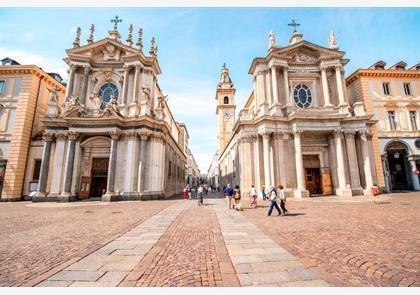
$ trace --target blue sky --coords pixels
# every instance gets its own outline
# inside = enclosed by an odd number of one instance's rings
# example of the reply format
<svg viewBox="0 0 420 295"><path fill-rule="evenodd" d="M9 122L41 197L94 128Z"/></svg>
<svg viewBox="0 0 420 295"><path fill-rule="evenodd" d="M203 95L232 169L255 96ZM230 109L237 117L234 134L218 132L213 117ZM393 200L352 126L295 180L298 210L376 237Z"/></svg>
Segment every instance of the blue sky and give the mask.
<svg viewBox="0 0 420 295"><path fill-rule="evenodd" d="M96 24L95 41L105 37L112 26L110 19L116 15L124 20L118 27L124 41L127 37L128 25L133 24L136 32L140 25L144 31L144 51L148 52L151 36L155 37L159 48L158 57L163 73L159 78L159 83L165 94L169 95L169 104L176 119L187 124L190 136L190 145L202 173L206 172L217 145L216 138L217 129L215 91L222 64L226 62L237 91L236 98L238 112L243 106L252 88L252 79L247 73L253 58L265 56L268 48L268 34L271 29L275 32L278 46L287 45L292 29L286 25L294 18L300 24L299 31L304 34L304 39L313 43L326 46L328 31L335 30L340 48L351 61L345 68L347 76L358 68L369 66L378 60L384 60L389 66L403 59L410 67L420 61L420 8L193 8L0 8L1 29L0 34L0 57L9 56L23 63L34 63L48 71L56 71L65 76L66 65L62 60L65 56L65 49L72 48L76 27L82 27L82 43L86 42L90 24Z"/></svg>

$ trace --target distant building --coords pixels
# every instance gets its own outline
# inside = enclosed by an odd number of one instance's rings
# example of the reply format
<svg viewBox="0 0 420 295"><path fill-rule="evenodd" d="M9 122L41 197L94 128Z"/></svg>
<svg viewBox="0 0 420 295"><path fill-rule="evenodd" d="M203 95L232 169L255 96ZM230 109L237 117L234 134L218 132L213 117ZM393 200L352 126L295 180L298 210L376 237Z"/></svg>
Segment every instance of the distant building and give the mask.
<svg viewBox="0 0 420 295"><path fill-rule="evenodd" d="M367 114L372 116L378 122L371 127L375 163L378 173L379 184L385 187L387 191L412 190L420 190L419 177L416 173L420 168L420 63L408 68L404 61L387 68L385 61L379 61L366 69L359 69L350 75L346 80L347 90L352 103L364 103Z"/></svg>
<svg viewBox="0 0 420 295"><path fill-rule="evenodd" d="M187 183L190 187L194 187L198 185L200 181L200 171L198 167L197 163L190 149L188 149L187 156L188 154L187 167Z"/></svg>
<svg viewBox="0 0 420 295"><path fill-rule="evenodd" d="M22 65L10 58L1 59L0 74L0 184L1 200L20 200L25 190L36 190L37 185L40 174L41 160L41 153L36 153L29 157L29 151L31 140L41 136L41 132L46 127L41 120L46 115L49 101L53 99L60 105L64 100L65 86L35 65ZM30 176L24 183L24 179L30 170Z"/></svg>
<svg viewBox="0 0 420 295"><path fill-rule="evenodd" d="M213 158L207 173L207 182L210 183L211 186L216 189L219 188L219 173L220 175L219 168L219 162L218 160L219 156L217 151L213 157Z"/></svg>

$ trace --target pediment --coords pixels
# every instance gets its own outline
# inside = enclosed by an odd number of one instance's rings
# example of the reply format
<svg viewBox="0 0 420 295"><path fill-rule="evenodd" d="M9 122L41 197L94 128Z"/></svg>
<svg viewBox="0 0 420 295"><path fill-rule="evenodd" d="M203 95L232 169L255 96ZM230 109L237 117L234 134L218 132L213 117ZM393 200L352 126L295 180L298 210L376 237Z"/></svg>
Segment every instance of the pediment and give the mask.
<svg viewBox="0 0 420 295"><path fill-rule="evenodd" d="M70 49L66 51L70 59L87 60L92 62L111 61L122 61L122 59L131 56L138 56L143 54L139 50L128 46L109 38L106 38L99 41L79 47Z"/></svg>
<svg viewBox="0 0 420 295"><path fill-rule="evenodd" d="M278 47L274 48L270 55L283 59L287 59L293 62L300 63L311 63L319 61L321 59L340 59L344 56L345 52L335 50L324 47L311 43L307 41L302 41L286 47Z"/></svg>

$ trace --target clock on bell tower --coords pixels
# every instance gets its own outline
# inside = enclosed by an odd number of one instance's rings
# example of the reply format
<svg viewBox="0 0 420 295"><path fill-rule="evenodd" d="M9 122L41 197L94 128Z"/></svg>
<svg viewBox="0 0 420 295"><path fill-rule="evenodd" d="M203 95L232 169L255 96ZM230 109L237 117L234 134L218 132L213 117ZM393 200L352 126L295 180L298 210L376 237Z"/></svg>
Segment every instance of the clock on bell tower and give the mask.
<svg viewBox="0 0 420 295"><path fill-rule="evenodd" d="M230 138L235 121L235 110L236 106L234 100L234 95L236 91L233 86L233 84L229 76L229 71L225 63L222 68L219 82L217 86L216 95L215 99L217 100L216 114L218 115L218 150L220 155L226 146Z"/></svg>

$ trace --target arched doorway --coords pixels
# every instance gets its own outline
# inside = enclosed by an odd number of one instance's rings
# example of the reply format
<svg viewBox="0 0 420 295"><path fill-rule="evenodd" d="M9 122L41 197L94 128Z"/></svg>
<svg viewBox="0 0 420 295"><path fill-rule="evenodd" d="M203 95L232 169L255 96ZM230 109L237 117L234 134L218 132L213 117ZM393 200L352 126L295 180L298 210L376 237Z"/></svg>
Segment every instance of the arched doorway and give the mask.
<svg viewBox="0 0 420 295"><path fill-rule="evenodd" d="M391 191L411 190L412 186L410 176L410 170L408 160L408 151L406 145L398 141L394 141L389 144L386 149L387 158L389 171L389 177L391 184Z"/></svg>

